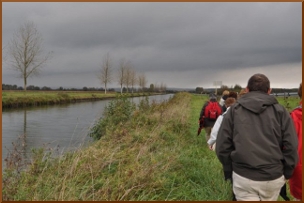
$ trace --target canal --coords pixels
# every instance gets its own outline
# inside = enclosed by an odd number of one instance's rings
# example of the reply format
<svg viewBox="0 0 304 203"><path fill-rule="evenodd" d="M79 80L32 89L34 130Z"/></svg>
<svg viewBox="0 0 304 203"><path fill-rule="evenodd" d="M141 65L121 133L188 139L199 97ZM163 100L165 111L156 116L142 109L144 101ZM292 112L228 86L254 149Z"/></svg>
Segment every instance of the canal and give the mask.
<svg viewBox="0 0 304 203"><path fill-rule="evenodd" d="M90 129L98 119L102 116L104 109L111 100L110 99L104 100L57 105L26 108L20 109L3 109L2 114L2 166L3 170L6 166L5 160L9 155L11 156L15 153L19 154L23 160L28 160L31 152L31 148L42 148L61 154L67 151L78 149L78 148L88 144L92 139L87 135ZM174 94L168 94L164 95L160 95L148 96L150 102L154 101L158 103L171 98ZM130 99L136 104L146 97L134 97Z"/></svg>

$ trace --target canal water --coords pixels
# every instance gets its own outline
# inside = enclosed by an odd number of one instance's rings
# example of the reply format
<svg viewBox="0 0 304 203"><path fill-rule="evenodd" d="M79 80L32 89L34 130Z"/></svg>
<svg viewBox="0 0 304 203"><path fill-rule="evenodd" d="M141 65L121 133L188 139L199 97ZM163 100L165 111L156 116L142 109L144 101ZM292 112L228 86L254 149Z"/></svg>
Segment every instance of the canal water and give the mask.
<svg viewBox="0 0 304 203"><path fill-rule="evenodd" d="M43 147L48 150L61 154L64 152L77 149L93 140L88 135L89 130L100 117L101 117L104 110L111 100L108 100L104 100L57 105L36 107L19 109L3 109L2 114L2 169L6 167L5 159L12 153L19 153L25 161L28 159L32 148L39 148ZM165 100L169 100L174 94L167 94L165 95L159 95L149 96L149 102L153 101L159 103ZM133 97L135 98L129 98L136 104L146 97Z"/></svg>

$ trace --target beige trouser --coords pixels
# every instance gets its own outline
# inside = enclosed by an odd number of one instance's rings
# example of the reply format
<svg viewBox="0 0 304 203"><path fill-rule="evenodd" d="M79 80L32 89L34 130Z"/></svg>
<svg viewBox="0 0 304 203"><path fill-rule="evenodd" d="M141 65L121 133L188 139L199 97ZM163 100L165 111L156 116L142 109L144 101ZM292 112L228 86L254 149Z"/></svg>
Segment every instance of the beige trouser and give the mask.
<svg viewBox="0 0 304 203"><path fill-rule="evenodd" d="M205 127L205 134L206 140L207 142L210 138L210 134L211 134L212 127Z"/></svg>
<svg viewBox="0 0 304 203"><path fill-rule="evenodd" d="M232 176L233 182L233 190L236 197L237 201L277 201L280 191L281 187L285 184L285 179L283 175L279 178L274 180L268 181L254 181L241 176L233 172Z"/></svg>

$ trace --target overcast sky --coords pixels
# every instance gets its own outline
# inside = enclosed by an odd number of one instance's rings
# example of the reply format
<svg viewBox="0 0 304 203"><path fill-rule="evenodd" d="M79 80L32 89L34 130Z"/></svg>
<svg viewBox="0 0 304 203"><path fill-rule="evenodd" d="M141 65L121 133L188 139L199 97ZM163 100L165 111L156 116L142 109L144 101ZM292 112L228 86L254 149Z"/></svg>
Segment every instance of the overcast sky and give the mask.
<svg viewBox="0 0 304 203"><path fill-rule="evenodd" d="M145 2L103 2L85 3L69 2L65 3L57 2L37 2L33 3L23 2L2 2L2 46L4 58L9 62L9 55L5 55L5 47L12 38L14 32L27 21L33 21L44 40L43 45L45 53L52 51L54 55L38 77L29 78L28 85L57 87L103 87L96 76L101 68L104 56L109 53L112 60L114 71L118 69L120 60L124 58L130 62L137 73L144 73L148 82L147 85L164 83L167 87L189 88L204 87L213 87L213 81L222 81L223 85L233 86L237 84L245 87L250 76L256 73L264 73L270 80L271 87L280 87L284 88L297 87L302 80L302 2L274 2L270 3L262 2L219 2L180 2L161 3ZM23 79L17 78L18 73L11 70L6 63L2 63L2 83L23 86ZM109 87L119 87L118 82L112 82Z"/></svg>

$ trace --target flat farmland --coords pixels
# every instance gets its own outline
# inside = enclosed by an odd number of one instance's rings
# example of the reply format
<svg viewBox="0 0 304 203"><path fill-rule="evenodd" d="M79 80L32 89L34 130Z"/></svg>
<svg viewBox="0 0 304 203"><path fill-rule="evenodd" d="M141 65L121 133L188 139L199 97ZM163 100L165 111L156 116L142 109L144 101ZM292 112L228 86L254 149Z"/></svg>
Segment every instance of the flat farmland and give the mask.
<svg viewBox="0 0 304 203"><path fill-rule="evenodd" d="M102 91L31 91L2 91L2 108L14 108L28 106L34 106L47 105L73 102L85 100L97 100L111 98L115 98L120 93L112 92L107 92L106 94ZM134 96L143 96L148 94L146 93L137 93L133 94L123 94L131 97Z"/></svg>

